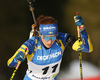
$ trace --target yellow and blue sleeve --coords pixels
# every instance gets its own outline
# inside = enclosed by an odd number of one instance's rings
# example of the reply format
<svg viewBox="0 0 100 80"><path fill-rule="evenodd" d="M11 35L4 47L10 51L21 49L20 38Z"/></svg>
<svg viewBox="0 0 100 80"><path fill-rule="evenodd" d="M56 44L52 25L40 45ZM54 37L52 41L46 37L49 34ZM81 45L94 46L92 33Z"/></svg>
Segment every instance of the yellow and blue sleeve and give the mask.
<svg viewBox="0 0 100 80"><path fill-rule="evenodd" d="M88 36L86 32L85 30L85 28L82 32L81 30L81 35L82 41L80 42L81 44L81 51L83 52L87 52L88 53L93 51L93 46L90 40L89 34ZM73 45L72 44L72 49L76 51L80 50L79 49L78 45L79 43L77 39Z"/></svg>
<svg viewBox="0 0 100 80"><path fill-rule="evenodd" d="M28 52L27 59L29 55L30 57L33 52L35 43L34 38L33 36L32 38L28 39L16 52L8 61L7 64L9 67L15 67L18 62L17 62L15 58L17 54L21 51L24 53L25 53L25 49L27 48L27 52L26 50L27 54Z"/></svg>
<svg viewBox="0 0 100 80"><path fill-rule="evenodd" d="M66 45L66 40L68 36L68 34L66 33L59 32L56 40L58 44L59 44L62 49L63 53L64 52Z"/></svg>
<svg viewBox="0 0 100 80"><path fill-rule="evenodd" d="M10 67L15 67L18 62L17 61L15 58L17 54L21 51L24 53L25 53L25 49L28 48L24 45L22 45L15 53L7 62L7 65ZM27 52L29 51L28 49Z"/></svg>

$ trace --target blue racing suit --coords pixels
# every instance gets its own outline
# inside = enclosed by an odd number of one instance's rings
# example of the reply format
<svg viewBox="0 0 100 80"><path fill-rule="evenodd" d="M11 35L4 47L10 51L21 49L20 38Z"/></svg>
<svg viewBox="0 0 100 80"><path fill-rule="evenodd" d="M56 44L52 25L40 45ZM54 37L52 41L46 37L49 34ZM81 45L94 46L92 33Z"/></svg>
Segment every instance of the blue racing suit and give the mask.
<svg viewBox="0 0 100 80"><path fill-rule="evenodd" d="M72 38L70 38L70 35L66 33L59 32L56 40L53 44L49 49L45 48L41 40L41 37L38 37L38 41L37 46L35 46L36 42L35 44L35 38L34 36L26 41L26 42L22 44L22 45L16 52L8 61L8 66L13 67L15 67L18 62L16 61L15 57L19 52L20 51L25 52L25 48L29 49L26 51L28 52L27 59L28 68L26 72L26 74L24 78L24 80L57 80L57 74L58 74L60 69L60 65L62 60L63 53L66 46L70 46L73 50L78 51L78 41L76 39ZM85 32L85 28L82 32L81 30L81 39L82 37L81 46L81 51L89 53L89 52L93 51L93 47L90 40L89 35L87 35L86 30Z"/></svg>

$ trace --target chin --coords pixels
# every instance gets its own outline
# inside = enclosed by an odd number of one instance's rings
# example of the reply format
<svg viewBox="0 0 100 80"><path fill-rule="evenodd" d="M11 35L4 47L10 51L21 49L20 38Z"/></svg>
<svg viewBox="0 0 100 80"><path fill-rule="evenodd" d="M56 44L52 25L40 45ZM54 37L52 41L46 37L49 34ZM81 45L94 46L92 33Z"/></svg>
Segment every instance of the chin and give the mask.
<svg viewBox="0 0 100 80"><path fill-rule="evenodd" d="M52 46L49 47L48 45L47 48L50 48Z"/></svg>
<svg viewBox="0 0 100 80"><path fill-rule="evenodd" d="M52 46L47 46L45 47L50 48Z"/></svg>

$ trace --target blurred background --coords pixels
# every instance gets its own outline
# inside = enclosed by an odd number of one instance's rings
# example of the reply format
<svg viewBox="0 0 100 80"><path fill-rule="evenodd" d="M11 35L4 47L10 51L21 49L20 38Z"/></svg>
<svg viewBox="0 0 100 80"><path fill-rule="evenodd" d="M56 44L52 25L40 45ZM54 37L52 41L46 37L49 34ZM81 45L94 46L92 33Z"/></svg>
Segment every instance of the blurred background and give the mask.
<svg viewBox="0 0 100 80"><path fill-rule="evenodd" d="M90 35L91 41L94 47L94 51L90 53L84 53L82 54L83 58L83 77L86 76L86 77L96 75L100 75L100 40L100 16L100 1L98 0L56 0L36 0L34 4L35 12L35 16L36 18L40 16L39 15L51 16L58 20L58 24L59 32L63 32L68 33L77 37L77 32L73 17L75 17L77 10L84 20L87 33ZM11 68L7 66L7 61L16 51L29 37L29 33L31 29L31 25L34 23L32 17L27 0L0 0L0 42L0 80L9 80L13 72L14 68ZM66 48L65 52L64 53L62 62L61 67L61 71L58 76L59 80L64 79L70 78L68 80L72 78L77 78L77 80L80 76L79 68L78 57L78 52L73 51L71 48ZM23 62L25 63L22 63L17 72L14 78L14 80L22 80L26 72L27 66L27 61ZM77 71L77 75L76 73Z"/></svg>

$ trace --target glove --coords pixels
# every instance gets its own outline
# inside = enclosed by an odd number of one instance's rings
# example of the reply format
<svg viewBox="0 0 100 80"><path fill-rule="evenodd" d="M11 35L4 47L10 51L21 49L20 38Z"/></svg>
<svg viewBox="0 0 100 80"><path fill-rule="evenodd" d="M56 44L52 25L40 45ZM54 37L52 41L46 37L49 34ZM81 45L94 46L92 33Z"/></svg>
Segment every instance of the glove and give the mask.
<svg viewBox="0 0 100 80"><path fill-rule="evenodd" d="M20 61L23 62L25 60L24 55L25 54L21 51L16 55L15 59Z"/></svg>
<svg viewBox="0 0 100 80"><path fill-rule="evenodd" d="M79 16L75 16L75 25L78 26L84 25L84 21L81 16L77 15Z"/></svg>
<svg viewBox="0 0 100 80"><path fill-rule="evenodd" d="M76 26L80 26L80 30L83 30L84 28L84 22L83 18L79 15L78 16L74 16L75 24Z"/></svg>

